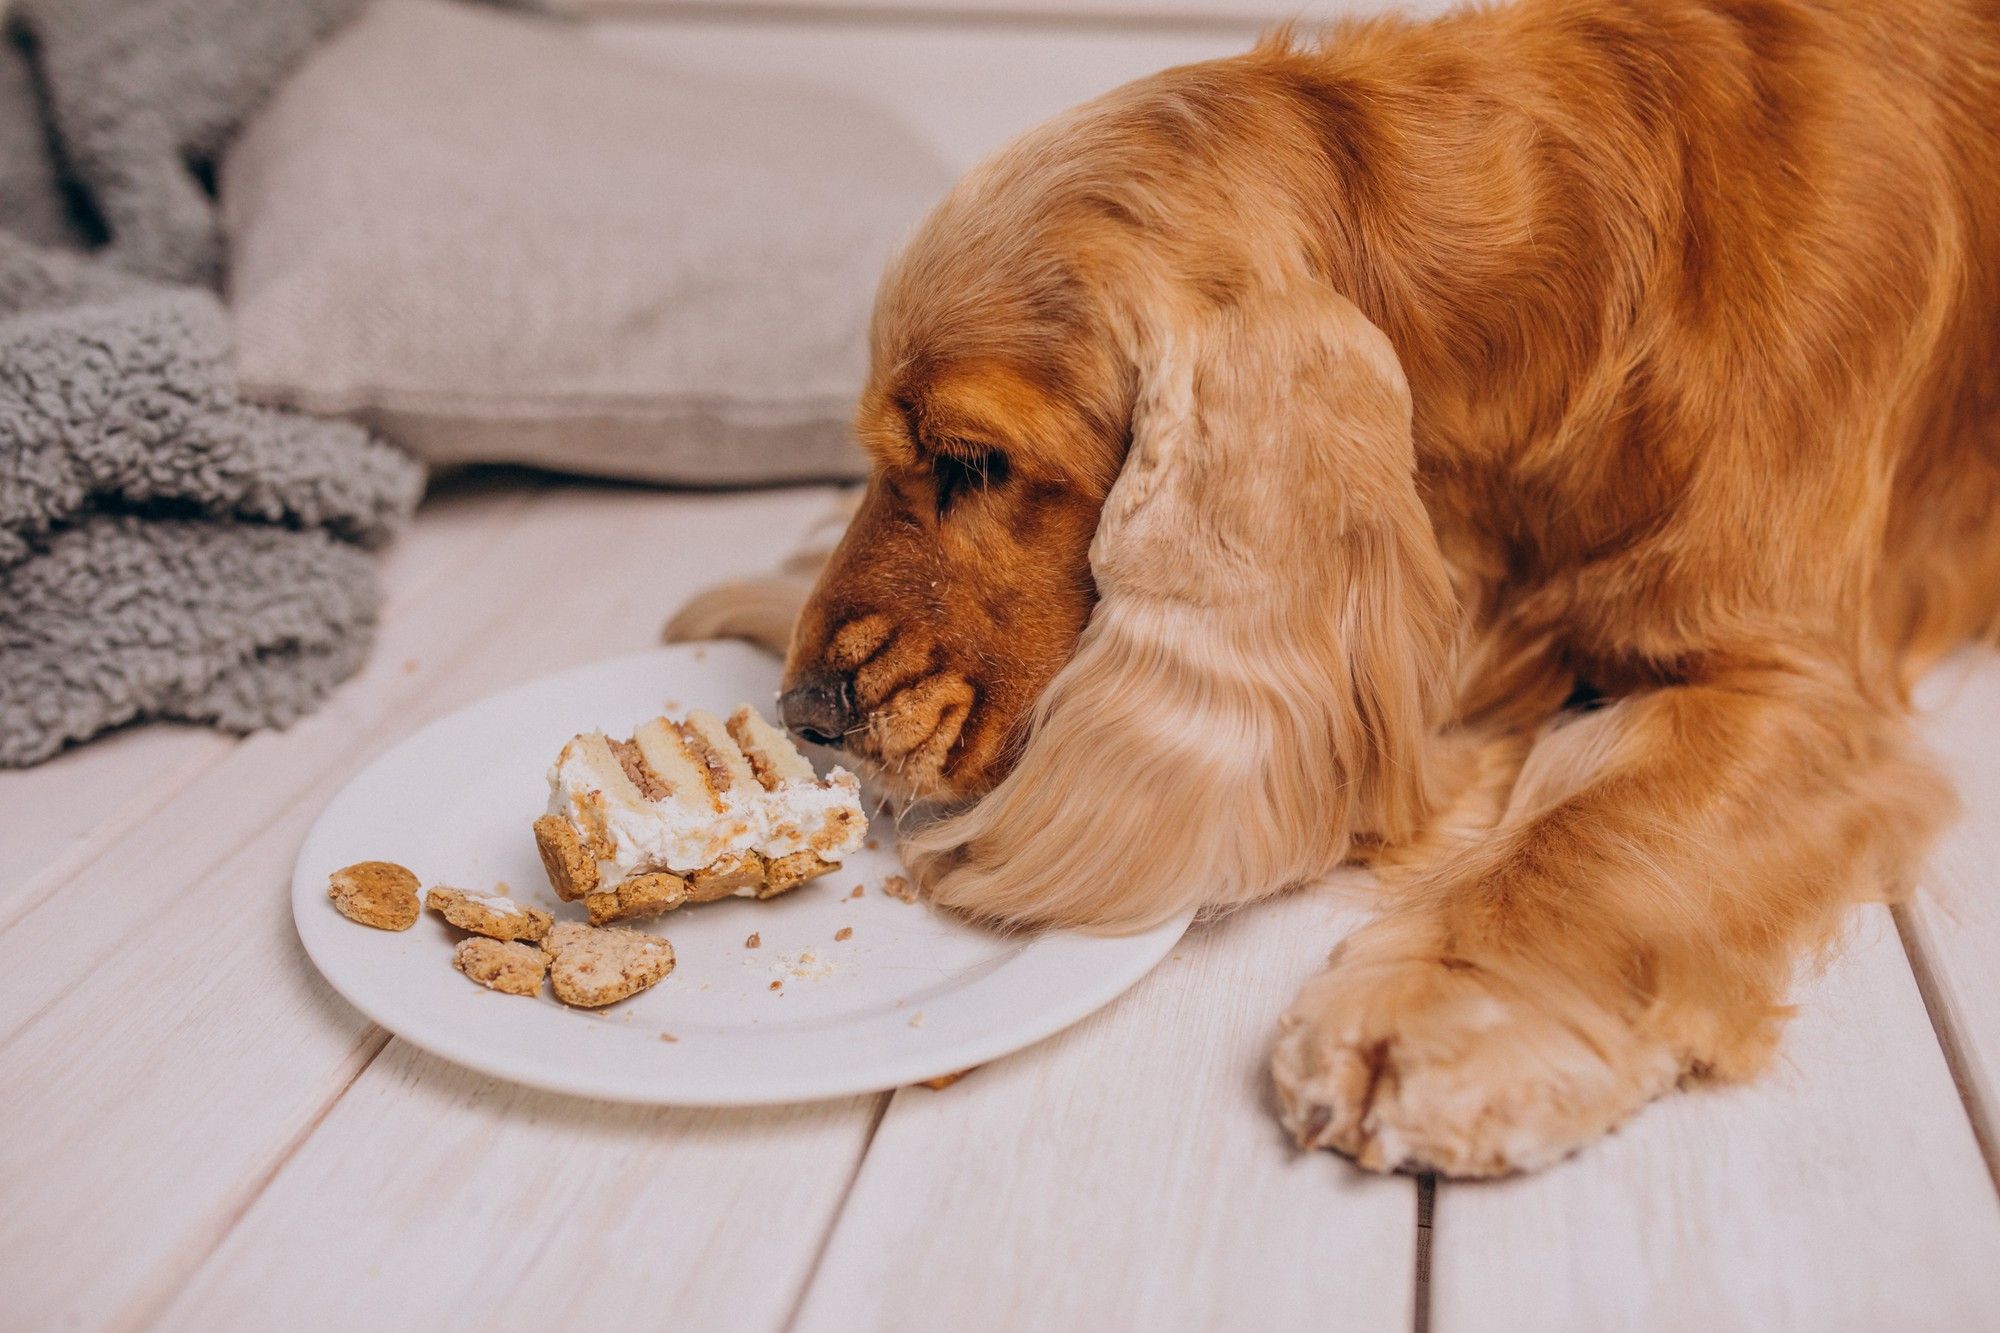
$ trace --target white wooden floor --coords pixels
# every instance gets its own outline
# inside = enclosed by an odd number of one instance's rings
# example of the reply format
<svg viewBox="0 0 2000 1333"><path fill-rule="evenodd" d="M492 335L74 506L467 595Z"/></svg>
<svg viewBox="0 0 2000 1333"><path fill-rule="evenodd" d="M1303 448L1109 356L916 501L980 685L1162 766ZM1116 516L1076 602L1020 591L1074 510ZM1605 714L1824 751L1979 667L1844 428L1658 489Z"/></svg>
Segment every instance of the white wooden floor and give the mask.
<svg viewBox="0 0 2000 1333"><path fill-rule="evenodd" d="M287 875L304 830L329 794L370 757L423 721L500 687L588 658L643 647L687 590L763 566L769 549L821 514L822 490L693 496L505 477L446 485L387 563L390 609L374 662L321 713L289 731L234 741L191 728L141 727L0 784L0 1328L574 1328L595 1320L691 1329L1405 1329L1688 1329L1974 1329L2000 1327L2000 1205L1977 1136L2000 1142L2000 898L1994 886L2000 817L2000 657L1967 658L1931 684L1926 729L1958 777L1969 804L1914 909L1863 914L1850 952L1802 990L1781 1073L1757 1086L1669 1098L1599 1148L1541 1175L1490 1186L1439 1185L1426 1227L1417 1180L1365 1176L1331 1155L1297 1155L1275 1130L1261 1067L1273 1017L1350 921L1332 893L1306 893L1196 929L1153 975L1095 1019L949 1087L774 1110L682 1112L602 1105L519 1089L442 1064L371 1027L320 983L291 931ZM680 546L694 528L761 534L759 544Z"/></svg>

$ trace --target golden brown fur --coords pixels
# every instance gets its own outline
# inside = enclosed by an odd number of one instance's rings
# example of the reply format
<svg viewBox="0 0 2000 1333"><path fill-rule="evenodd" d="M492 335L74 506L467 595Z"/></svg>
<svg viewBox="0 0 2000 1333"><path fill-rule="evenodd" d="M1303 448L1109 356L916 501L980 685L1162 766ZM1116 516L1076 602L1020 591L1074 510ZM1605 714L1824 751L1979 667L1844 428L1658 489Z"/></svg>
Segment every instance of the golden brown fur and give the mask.
<svg viewBox="0 0 2000 1333"><path fill-rule="evenodd" d="M1289 1127L1372 1165L1483 1174L1542 1164L1597 1135L1682 1077L1749 1075L1773 1048L1794 963L1830 939L1849 903L1900 891L1950 799L1909 748L1904 688L1942 650L1995 629L2000 571L2000 9L1972 0L1530 0L1426 23L1380 20L1145 79L1058 119L977 170L943 203L883 284L858 432L877 463L866 498L798 623L789 677L852 689L855 750L907 794L983 798L912 834L905 853L940 901L986 917L1122 928L1282 890L1359 855L1385 866L1384 914L1344 943L1285 1019L1273 1066Z"/></svg>

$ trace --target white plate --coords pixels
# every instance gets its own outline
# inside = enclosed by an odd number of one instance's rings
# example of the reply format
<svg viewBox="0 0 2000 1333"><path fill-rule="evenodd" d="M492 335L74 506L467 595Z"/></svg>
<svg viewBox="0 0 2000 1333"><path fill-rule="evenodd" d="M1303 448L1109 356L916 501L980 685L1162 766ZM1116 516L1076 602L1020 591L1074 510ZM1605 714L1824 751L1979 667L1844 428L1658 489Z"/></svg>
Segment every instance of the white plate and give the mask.
<svg viewBox="0 0 2000 1333"><path fill-rule="evenodd" d="M449 962L459 933L428 912L409 932L380 932L342 918L325 895L329 872L358 860L390 860L410 867L424 882L487 890L504 881L517 899L575 916L549 889L528 829L547 801L546 768L568 736L595 727L620 735L657 713L702 706L722 713L745 700L771 710L779 669L766 655L736 643L663 648L578 668L498 694L427 726L372 763L332 800L307 837L294 870L293 915L308 954L335 989L375 1022L427 1051L493 1075L548 1089L624 1101L699 1106L760 1104L836 1097L896 1087L987 1063L1061 1030L1111 1001L1151 969L1184 933L1186 918L1134 936L998 935L884 894L881 884L899 869L886 819L870 829L875 848L857 853L842 870L771 902L728 899L632 924L672 940L677 968L651 991L598 1013L487 991L459 975Z"/></svg>

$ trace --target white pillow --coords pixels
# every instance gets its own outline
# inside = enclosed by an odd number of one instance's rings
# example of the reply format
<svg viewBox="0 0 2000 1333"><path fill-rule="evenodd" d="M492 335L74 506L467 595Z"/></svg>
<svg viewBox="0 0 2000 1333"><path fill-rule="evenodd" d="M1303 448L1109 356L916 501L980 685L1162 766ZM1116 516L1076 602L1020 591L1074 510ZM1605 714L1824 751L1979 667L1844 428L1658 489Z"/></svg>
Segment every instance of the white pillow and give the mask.
<svg viewBox="0 0 2000 1333"><path fill-rule="evenodd" d="M220 177L241 380L250 397L359 418L433 462L504 461L642 479L714 484L852 476L862 464L844 429L864 370L866 316L884 263L950 181L950 173L901 125L861 101L665 68L598 47L567 25L435 0L383 0L321 48L258 114L225 156Z"/></svg>

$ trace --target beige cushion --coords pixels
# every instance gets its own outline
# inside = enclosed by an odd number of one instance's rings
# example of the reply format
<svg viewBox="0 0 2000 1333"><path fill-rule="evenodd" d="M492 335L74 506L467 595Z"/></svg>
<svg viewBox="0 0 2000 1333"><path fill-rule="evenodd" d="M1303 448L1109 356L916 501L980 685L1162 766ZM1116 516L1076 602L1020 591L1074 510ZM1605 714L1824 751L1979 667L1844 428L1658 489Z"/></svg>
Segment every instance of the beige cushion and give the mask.
<svg viewBox="0 0 2000 1333"><path fill-rule="evenodd" d="M730 483L852 475L861 463L844 427L864 369L866 317L883 263L950 181L948 171L899 124L857 100L719 79L603 50L569 26L436 0L383 0L310 59L237 139L220 173L241 378L251 396L311 410L352 414L434 462L503 461L652 480Z"/></svg>

